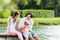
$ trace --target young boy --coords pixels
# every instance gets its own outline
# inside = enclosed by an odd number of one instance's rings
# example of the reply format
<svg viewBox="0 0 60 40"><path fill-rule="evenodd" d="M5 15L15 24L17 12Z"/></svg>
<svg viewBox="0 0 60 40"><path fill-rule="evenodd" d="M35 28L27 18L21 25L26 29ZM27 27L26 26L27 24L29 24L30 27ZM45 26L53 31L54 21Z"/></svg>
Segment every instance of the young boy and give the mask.
<svg viewBox="0 0 60 40"><path fill-rule="evenodd" d="M28 40L28 37L29 33L28 32L30 28L29 27L29 22L26 20L24 23L24 24L20 29L22 33L25 38L25 40Z"/></svg>

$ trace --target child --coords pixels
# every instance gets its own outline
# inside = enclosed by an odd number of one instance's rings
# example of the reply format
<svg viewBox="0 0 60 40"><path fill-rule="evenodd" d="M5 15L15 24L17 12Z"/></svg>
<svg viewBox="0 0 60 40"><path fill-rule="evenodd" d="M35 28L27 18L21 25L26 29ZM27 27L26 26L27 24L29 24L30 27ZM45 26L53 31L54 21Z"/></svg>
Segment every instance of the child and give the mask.
<svg viewBox="0 0 60 40"><path fill-rule="evenodd" d="M29 25L28 21L25 21L23 26L22 26L20 30L21 30L22 33L25 38L25 40L28 40L28 37L29 33L28 32L30 28L29 29Z"/></svg>

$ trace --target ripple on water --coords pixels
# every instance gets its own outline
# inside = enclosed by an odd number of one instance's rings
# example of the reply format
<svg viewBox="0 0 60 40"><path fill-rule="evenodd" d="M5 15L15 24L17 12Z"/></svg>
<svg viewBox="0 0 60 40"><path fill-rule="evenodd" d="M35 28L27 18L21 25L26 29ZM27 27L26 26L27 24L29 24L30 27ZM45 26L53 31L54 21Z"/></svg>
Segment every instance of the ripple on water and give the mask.
<svg viewBox="0 0 60 40"><path fill-rule="evenodd" d="M39 34L40 40L60 40L60 26L47 26L45 27L41 26L43 27L40 26L38 27L33 27L33 30L37 33ZM0 28L0 32L6 32L6 28Z"/></svg>

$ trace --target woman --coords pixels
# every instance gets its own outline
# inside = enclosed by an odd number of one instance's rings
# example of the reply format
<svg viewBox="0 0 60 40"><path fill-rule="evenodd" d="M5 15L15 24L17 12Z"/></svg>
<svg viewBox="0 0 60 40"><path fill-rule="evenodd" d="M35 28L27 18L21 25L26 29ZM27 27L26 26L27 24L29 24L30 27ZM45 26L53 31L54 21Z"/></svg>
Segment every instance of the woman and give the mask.
<svg viewBox="0 0 60 40"><path fill-rule="evenodd" d="M22 34L15 29L16 26L17 28L18 24L18 19L20 15L19 12L15 12L14 15L9 17L8 20L8 34L10 35L14 35L12 36L17 35L19 39L19 40L23 40Z"/></svg>

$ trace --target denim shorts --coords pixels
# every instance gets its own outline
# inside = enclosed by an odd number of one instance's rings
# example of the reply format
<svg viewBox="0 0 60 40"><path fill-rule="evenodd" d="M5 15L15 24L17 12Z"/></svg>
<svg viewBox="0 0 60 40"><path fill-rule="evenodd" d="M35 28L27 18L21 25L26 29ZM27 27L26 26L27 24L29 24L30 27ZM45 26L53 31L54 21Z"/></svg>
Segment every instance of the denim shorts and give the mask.
<svg viewBox="0 0 60 40"><path fill-rule="evenodd" d="M32 37L31 33L29 32L24 32L23 35L26 39L27 38Z"/></svg>
<svg viewBox="0 0 60 40"><path fill-rule="evenodd" d="M36 32L32 31L28 32L24 32L23 35L24 37L28 37L28 38L37 36Z"/></svg>
<svg viewBox="0 0 60 40"><path fill-rule="evenodd" d="M37 36L36 32L34 32L33 30L31 31L30 32L32 36L33 37Z"/></svg>
<svg viewBox="0 0 60 40"><path fill-rule="evenodd" d="M20 29L19 32L21 32L24 37L27 38L32 37L31 32L22 32Z"/></svg>

